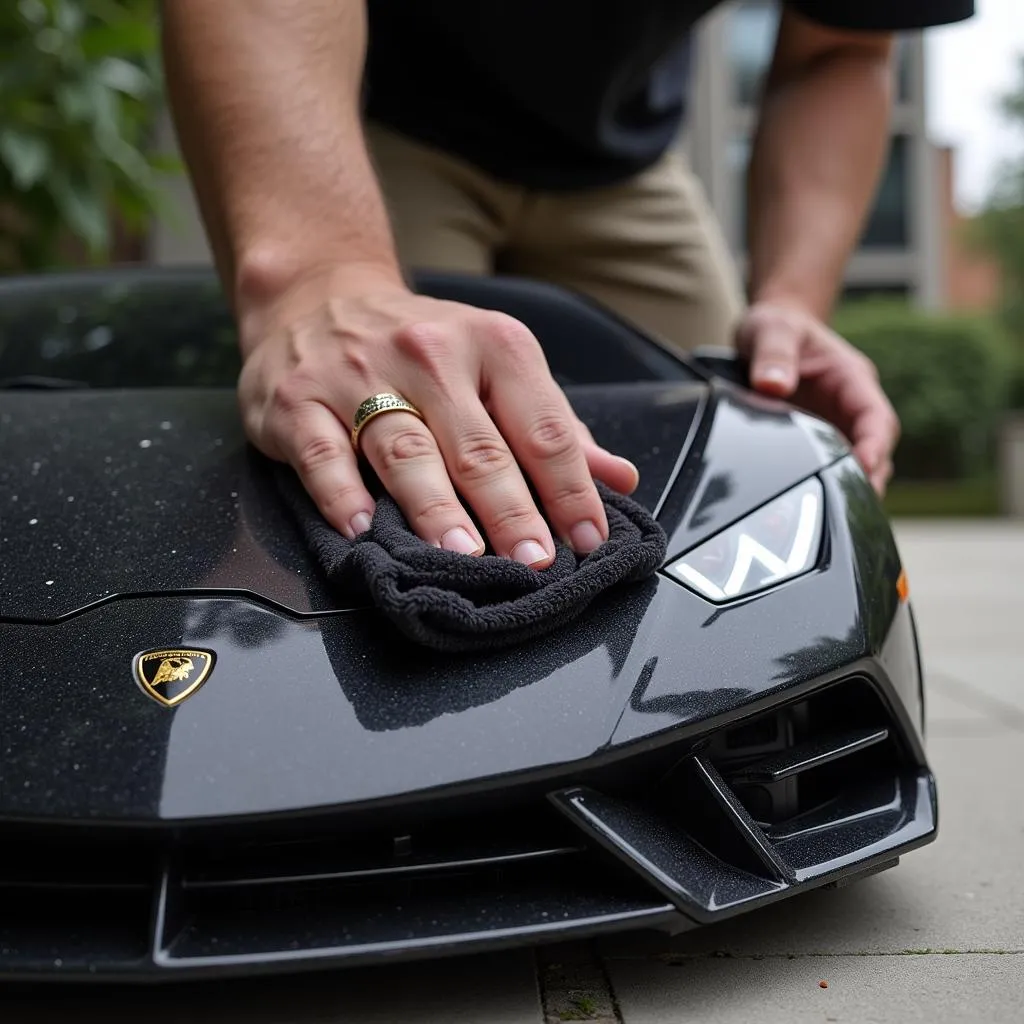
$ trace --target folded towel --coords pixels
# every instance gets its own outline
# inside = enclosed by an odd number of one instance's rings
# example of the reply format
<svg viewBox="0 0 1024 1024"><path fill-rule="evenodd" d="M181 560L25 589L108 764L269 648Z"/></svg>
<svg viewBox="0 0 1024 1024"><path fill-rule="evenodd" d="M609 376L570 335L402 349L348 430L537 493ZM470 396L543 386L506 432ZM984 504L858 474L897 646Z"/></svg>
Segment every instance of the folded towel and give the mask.
<svg viewBox="0 0 1024 1024"><path fill-rule="evenodd" d="M351 542L329 525L308 496L292 469L277 465L279 488L296 518L310 550L330 586L348 595L365 594L403 634L422 645L448 652L489 651L518 644L552 632L582 614L598 596L616 586L636 582L651 576L661 566L666 550L666 535L650 513L635 501L597 483L609 520L610 538L591 554L578 558L569 547L558 542L555 562L542 571L493 555L470 556L444 551L414 536L394 499L384 493L378 499L370 530Z"/></svg>

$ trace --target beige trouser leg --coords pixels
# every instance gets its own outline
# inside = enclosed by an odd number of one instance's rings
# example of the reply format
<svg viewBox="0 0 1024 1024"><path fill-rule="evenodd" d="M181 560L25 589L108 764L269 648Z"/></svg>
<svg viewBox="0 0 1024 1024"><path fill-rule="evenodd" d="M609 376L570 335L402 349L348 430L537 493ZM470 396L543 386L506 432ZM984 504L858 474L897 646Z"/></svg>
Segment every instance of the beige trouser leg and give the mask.
<svg viewBox="0 0 1024 1024"><path fill-rule="evenodd" d="M548 281L585 294L668 344L685 350L704 345L731 345L732 330L742 307L742 293L729 253L699 183L678 154L669 155L650 170L619 186L566 193L532 192L496 180L464 162L372 124L366 134L390 212L400 258L405 267L484 274L502 272Z"/></svg>

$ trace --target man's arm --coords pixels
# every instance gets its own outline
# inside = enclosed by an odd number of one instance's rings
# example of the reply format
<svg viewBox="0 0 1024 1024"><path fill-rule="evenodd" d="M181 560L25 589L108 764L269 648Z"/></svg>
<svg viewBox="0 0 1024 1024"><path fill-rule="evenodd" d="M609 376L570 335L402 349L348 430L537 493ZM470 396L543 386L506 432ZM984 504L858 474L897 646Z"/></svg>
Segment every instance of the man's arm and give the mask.
<svg viewBox="0 0 1024 1024"><path fill-rule="evenodd" d="M454 553L480 554L488 541L493 552L539 568L555 559L554 534L586 554L608 539L607 517L594 478L623 491L637 486L636 467L602 449L588 436L550 372L539 343L521 323L499 314L413 294L402 279L381 194L363 140L360 103L367 31L365 0L166 0L162 8L165 64L176 125L223 284L236 314L244 363L237 391L247 436L266 456L291 463L326 520L351 539L369 529L374 505L348 434L362 402L383 392L400 394L423 415L392 411L366 424L358 447L420 538ZM542 517L527 478L549 516Z"/></svg>
<svg viewBox="0 0 1024 1024"><path fill-rule="evenodd" d="M787 0L764 96L748 182L748 230L750 307L736 331L739 350L750 357L750 380L757 389L791 399L842 429L876 488L882 491L892 471L891 457L899 435L899 421L879 383L876 368L864 355L825 326L848 258L858 240L888 147L893 31L925 28L968 18L975 12L972 0Z"/></svg>
<svg viewBox="0 0 1024 1024"><path fill-rule="evenodd" d="M367 34L365 0L170 0L163 5L163 40L167 81L176 128L224 286L233 302L250 295L254 300L286 290L292 279L310 272L316 262L401 282L384 204L363 141L359 104Z"/></svg>
<svg viewBox="0 0 1024 1024"><path fill-rule="evenodd" d="M773 63L767 80L748 178L748 236L750 297L753 302L776 301L797 304L823 320L828 317L848 259L857 242L884 163L889 137L893 42L891 34L846 32L819 26L789 9L783 12Z"/></svg>
<svg viewBox="0 0 1024 1024"><path fill-rule="evenodd" d="M859 33L822 27L785 7L763 100L748 180L749 307L737 329L737 348L750 359L750 383L764 393L787 398L836 425L846 436L875 487L882 492L892 471L891 457L899 434L899 422L869 359L825 326L848 258L858 239L868 206L875 191L888 142L892 33Z"/></svg>

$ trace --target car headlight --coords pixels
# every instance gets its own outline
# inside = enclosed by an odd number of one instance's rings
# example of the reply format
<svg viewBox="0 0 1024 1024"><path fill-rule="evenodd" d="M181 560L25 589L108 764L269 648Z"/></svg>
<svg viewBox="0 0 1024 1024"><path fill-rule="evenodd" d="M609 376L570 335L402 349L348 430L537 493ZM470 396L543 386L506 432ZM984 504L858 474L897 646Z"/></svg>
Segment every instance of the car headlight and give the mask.
<svg viewBox="0 0 1024 1024"><path fill-rule="evenodd" d="M808 571L816 565L822 541L824 494L820 480L812 478L792 489L690 551L666 567L667 572L711 602L722 603L752 594Z"/></svg>

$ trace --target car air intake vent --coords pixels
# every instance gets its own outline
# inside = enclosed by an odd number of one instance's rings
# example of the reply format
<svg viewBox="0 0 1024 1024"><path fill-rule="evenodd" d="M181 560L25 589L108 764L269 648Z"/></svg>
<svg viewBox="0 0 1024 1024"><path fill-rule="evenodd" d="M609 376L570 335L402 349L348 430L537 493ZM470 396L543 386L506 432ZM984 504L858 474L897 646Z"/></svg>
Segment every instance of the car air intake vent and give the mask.
<svg viewBox="0 0 1024 1024"><path fill-rule="evenodd" d="M825 802L835 795L850 771L850 763L840 764L843 759L851 758L889 740L889 728L873 728L838 730L741 764L723 775L756 821L771 832L817 803ZM827 774L824 769L829 766L832 770Z"/></svg>
<svg viewBox="0 0 1024 1024"><path fill-rule="evenodd" d="M903 811L902 790L910 765L900 743L898 726L869 681L857 679L832 686L803 700L742 723L715 736L704 754L777 852L796 868L822 860L822 842L855 829L862 840L874 829L888 834Z"/></svg>
<svg viewBox="0 0 1024 1024"><path fill-rule="evenodd" d="M678 758L645 792L613 792L582 783L551 794L551 802L597 844L667 897L682 913L706 924L773 900L794 886L837 884L891 867L903 852L927 842L935 833L935 784L913 737L883 697L884 685L862 676L826 686L801 698L728 724L710 721L703 739L677 748Z"/></svg>
<svg viewBox="0 0 1024 1024"><path fill-rule="evenodd" d="M0 859L0 963L6 969L15 964L24 971L71 968L85 962L133 965L145 960L149 949L154 886L158 875L158 862L150 845L141 840L129 844L55 832L51 834L20 828L3 831Z"/></svg>
<svg viewBox="0 0 1024 1024"><path fill-rule="evenodd" d="M311 832L254 837L225 845L218 841L186 844L176 856L176 872L183 890L212 890L294 883L334 881L348 883L445 875L483 866L494 867L538 859L557 858L580 852L583 843L542 805L540 813L525 814L512 811L504 815L482 815L468 819L459 817L431 822L408 822L391 828L357 829L341 824Z"/></svg>
<svg viewBox="0 0 1024 1024"><path fill-rule="evenodd" d="M155 951L158 962L180 967L246 957L286 958L298 947L319 955L358 957L370 951L439 943L464 934L480 936L523 927L544 926L554 901L568 919L591 916L606 897L617 914L657 907L657 899L631 876L592 861L583 838L545 804L487 813L398 822L389 828L356 829L344 821L313 836L268 837L226 847L208 843L181 850L169 868Z"/></svg>
<svg viewBox="0 0 1024 1024"><path fill-rule="evenodd" d="M544 802L467 813L397 816L386 825L346 817L232 827L188 827L149 838L129 829L111 829L101 841L89 837L96 827L58 836L49 830L0 829L10 854L0 860L0 973L28 977L55 970L66 976L112 976L156 969L180 971L234 969L246 963L308 958L354 959L441 944L466 945L502 940L521 931L579 927L621 918L641 922L666 914L665 900L620 865L595 856L582 835Z"/></svg>

